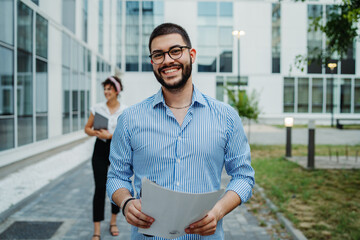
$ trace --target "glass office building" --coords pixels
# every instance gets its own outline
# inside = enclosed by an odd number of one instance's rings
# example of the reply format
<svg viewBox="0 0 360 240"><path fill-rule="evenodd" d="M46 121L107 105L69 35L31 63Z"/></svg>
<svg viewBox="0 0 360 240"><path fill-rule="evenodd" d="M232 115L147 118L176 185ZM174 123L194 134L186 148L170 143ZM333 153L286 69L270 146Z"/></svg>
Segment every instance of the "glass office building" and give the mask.
<svg viewBox="0 0 360 240"><path fill-rule="evenodd" d="M294 58L300 54L307 54L310 61L319 49L326 49L326 39L323 33L308 30L310 24L309 17L319 17L325 19L332 10L332 5L327 1L292 2L229 0L222 1L184 0L161 1L101 0L1 0L0 5L0 111L0 158L11 152L40 145L45 147L52 142L69 142L85 137L83 129L89 115L90 106L104 100L101 83L107 76L117 74L123 79L124 90L121 94L121 101L128 105L134 104L156 92L160 86L154 78L149 58L148 39L154 27L163 22L173 22L181 25L188 31L197 55L193 68L193 82L204 93L225 102L227 98L224 86L235 88L239 79L242 89L259 92L260 121L282 123L283 117L289 115L306 120L310 118L329 123L331 111L337 117L360 117L360 85L359 42L354 42L340 63L334 58L329 60L338 64L332 71L324 65L312 61L301 70L294 67ZM232 35L232 30L240 30L246 33L238 39Z"/></svg>

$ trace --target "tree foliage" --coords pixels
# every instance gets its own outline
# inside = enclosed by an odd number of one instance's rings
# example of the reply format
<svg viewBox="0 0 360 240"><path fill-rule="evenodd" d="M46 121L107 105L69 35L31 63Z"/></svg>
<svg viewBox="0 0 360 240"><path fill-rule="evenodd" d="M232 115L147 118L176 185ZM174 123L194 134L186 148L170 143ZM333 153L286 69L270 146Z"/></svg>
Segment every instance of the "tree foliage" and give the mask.
<svg viewBox="0 0 360 240"><path fill-rule="evenodd" d="M360 28L359 30L360 10L360 0L342 0L340 4L334 6L330 12L326 15L326 21L323 21L322 17L310 18L311 22L308 31L315 31L319 30L326 35L327 43L327 49L313 49L312 55L316 55L315 60L320 63L327 63L331 58L334 59L341 60L347 54L348 50L356 40L359 40L359 36ZM295 59L295 67L304 71L304 63L311 63L312 59L305 55L298 55ZM294 0L297 1L305 2L305 0Z"/></svg>
<svg viewBox="0 0 360 240"><path fill-rule="evenodd" d="M260 111L258 105L259 102L257 93L254 90L249 97L245 90L242 90L238 89L234 92L233 90L226 88L228 96L230 101L229 102L232 107L238 112L239 116L246 118L250 120L254 120L257 121Z"/></svg>

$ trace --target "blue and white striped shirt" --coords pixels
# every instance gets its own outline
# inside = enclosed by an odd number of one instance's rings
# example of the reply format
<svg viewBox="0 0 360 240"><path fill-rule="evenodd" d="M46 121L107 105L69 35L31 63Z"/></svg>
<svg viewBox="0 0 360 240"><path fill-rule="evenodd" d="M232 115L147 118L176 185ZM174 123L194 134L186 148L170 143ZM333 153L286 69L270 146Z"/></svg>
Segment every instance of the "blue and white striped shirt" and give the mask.
<svg viewBox="0 0 360 240"><path fill-rule="evenodd" d="M254 171L251 165L250 148L240 118L234 109L230 106L204 95L194 87L191 105L180 127L171 110L167 107L161 90L156 94L140 103L126 109L119 117L117 126L111 142L110 159L111 164L108 175L107 186L108 195L110 199L115 191L120 188L127 188L133 196L134 192L130 178L134 175L134 186L138 197L141 187L141 179L145 177L166 188L176 191L192 193L202 193L214 191L220 189L222 169L224 165L227 172L231 178L226 190L232 190L238 194L242 202L246 202L251 196L254 183ZM186 235L178 239L223 239L224 235L222 227L222 221L219 221L215 235L204 237L197 235ZM132 239L148 239L132 227ZM157 237L151 239L162 239Z"/></svg>

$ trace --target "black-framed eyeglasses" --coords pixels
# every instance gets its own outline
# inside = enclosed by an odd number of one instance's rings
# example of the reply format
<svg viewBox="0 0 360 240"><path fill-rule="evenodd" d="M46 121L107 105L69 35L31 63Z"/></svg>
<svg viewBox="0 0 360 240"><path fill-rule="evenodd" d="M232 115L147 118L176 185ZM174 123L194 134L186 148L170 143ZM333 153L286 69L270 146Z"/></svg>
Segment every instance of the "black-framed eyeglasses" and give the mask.
<svg viewBox="0 0 360 240"><path fill-rule="evenodd" d="M160 51L154 52L151 54L149 56L153 62L153 63L158 64L160 64L164 62L166 52L169 56L171 58L174 60L181 58L183 53L183 49L191 49L190 47L186 46L174 46L170 48L169 51L164 52Z"/></svg>

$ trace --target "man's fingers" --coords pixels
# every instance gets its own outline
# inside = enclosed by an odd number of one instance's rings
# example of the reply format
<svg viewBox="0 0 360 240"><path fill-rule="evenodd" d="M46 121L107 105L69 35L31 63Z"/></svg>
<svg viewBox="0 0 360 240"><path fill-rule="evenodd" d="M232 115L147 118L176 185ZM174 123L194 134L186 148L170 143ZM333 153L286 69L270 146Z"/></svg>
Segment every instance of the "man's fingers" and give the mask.
<svg viewBox="0 0 360 240"><path fill-rule="evenodd" d="M214 234L216 230L217 224L216 218L212 215L207 215L207 216L197 222L190 224L190 225L185 231L186 233L191 234L199 234L205 236Z"/></svg>
<svg viewBox="0 0 360 240"><path fill-rule="evenodd" d="M154 219L148 216L141 212L141 204L140 200L133 200L127 204L125 211L126 219L128 223L137 227L145 228L149 228L154 220Z"/></svg>
<svg viewBox="0 0 360 240"><path fill-rule="evenodd" d="M210 223L210 222L215 220L215 217L211 215L206 215L204 218L194 223L190 224L189 228L191 229L194 228L201 228L201 227L206 225Z"/></svg>

